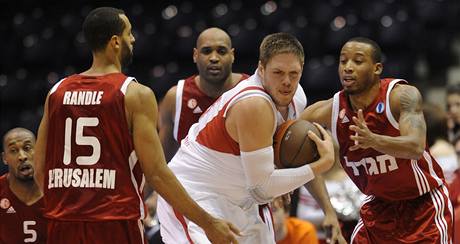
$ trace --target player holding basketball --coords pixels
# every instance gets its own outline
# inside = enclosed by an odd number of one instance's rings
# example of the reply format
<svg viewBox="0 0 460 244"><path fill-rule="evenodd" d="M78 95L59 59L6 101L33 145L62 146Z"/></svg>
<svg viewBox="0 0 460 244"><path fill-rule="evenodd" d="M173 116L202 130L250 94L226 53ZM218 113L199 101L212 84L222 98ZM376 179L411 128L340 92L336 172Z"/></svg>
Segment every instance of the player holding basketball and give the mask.
<svg viewBox="0 0 460 244"><path fill-rule="evenodd" d="M186 137L191 126L196 123L201 115L223 93L233 87L242 80L247 79L249 76L245 74L232 73L232 64L234 60L234 52L229 35L224 31L218 28L210 28L203 31L199 36L197 40L196 47L193 51L193 59L196 64L199 74L191 76L184 80L180 80L177 85L170 89L163 100L160 104L159 127L159 133L167 161L171 159L177 151L181 141ZM303 110L306 106L307 99L302 87L298 86L294 99L294 103L297 109ZM260 206L260 213L265 223L269 225L269 229L273 230L272 216L268 204Z"/></svg>
<svg viewBox="0 0 460 244"><path fill-rule="evenodd" d="M422 98L417 88L406 84L406 80L396 79L379 79L383 68L380 48L374 41L359 37L350 40L343 46L340 54L339 75L344 89L335 94L333 98L313 104L302 113L301 118L323 124L332 130L333 139L339 144L340 161L347 174L364 194L368 195L360 212L361 217L351 237L351 243L452 243L452 207L448 198L448 193L441 168L430 154L425 144L426 138L426 127L422 111Z"/></svg>
<svg viewBox="0 0 460 244"><path fill-rule="evenodd" d="M0 177L0 243L46 243L46 228L47 222L43 215L44 204L42 194L34 180L34 157L35 135L30 131L23 128L16 128L7 132L3 138L3 162L7 164L10 172Z"/></svg>
<svg viewBox="0 0 460 244"><path fill-rule="evenodd" d="M167 166L156 129L157 113L157 106L153 92L148 88L136 82L133 77L128 77L121 73L122 68L130 63L134 41L129 20L122 10L105 7L92 10L83 22L83 30L86 39L93 53L93 64L89 70L63 79L52 88L47 97L44 114L40 126L37 144L37 181L44 190L46 203L45 216L50 219L48 226L48 243L145 243L142 222L145 213L142 195L145 174L147 182L180 212L185 215L204 229L208 237L215 243L237 243L233 234L236 230L230 223L214 218L202 209L190 198Z"/></svg>
<svg viewBox="0 0 460 244"><path fill-rule="evenodd" d="M320 128L325 139L323 140L314 135L310 135L317 145L321 158L311 164L292 169L274 169L272 139L277 125L290 118L295 118L301 111L292 102L301 76L304 59L303 49L299 41L289 34L279 33L267 36L263 41L260 48L260 60L257 72L248 79L240 82L236 87L224 93L200 118L199 122L192 126L187 137L183 140L178 152L169 163L170 167L194 199L207 210L216 215L231 220L241 231L242 235L236 238L242 243L274 243L273 236L269 234L267 227L259 218L257 205L267 203L275 197L289 192L311 180L317 175L327 170L333 163L334 158L332 140L325 130ZM209 243L201 229L181 216L160 197L158 205L158 213L162 228L161 232L165 243ZM334 240L341 237L337 220L324 188L316 191L318 198L329 217L326 225L334 226Z"/></svg>

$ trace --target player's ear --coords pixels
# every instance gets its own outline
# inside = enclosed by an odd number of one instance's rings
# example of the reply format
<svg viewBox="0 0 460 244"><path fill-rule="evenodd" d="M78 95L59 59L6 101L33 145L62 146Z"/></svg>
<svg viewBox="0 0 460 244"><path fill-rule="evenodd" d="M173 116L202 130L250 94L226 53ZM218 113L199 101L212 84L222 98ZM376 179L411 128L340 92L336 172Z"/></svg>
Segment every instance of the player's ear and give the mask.
<svg viewBox="0 0 460 244"><path fill-rule="evenodd" d="M5 157L5 152L2 152L2 160L5 165L8 165L6 160Z"/></svg>
<svg viewBox="0 0 460 244"><path fill-rule="evenodd" d="M197 63L198 54L198 50L195 48L193 48L193 59L194 63Z"/></svg>
<svg viewBox="0 0 460 244"><path fill-rule="evenodd" d="M263 77L264 71L264 67L261 61L259 59L258 66L258 70L259 76Z"/></svg>
<svg viewBox="0 0 460 244"><path fill-rule="evenodd" d="M374 74L377 75L381 75L383 71L383 64L379 62L380 63L376 63L374 67Z"/></svg>
<svg viewBox="0 0 460 244"><path fill-rule="evenodd" d="M109 45L114 49L120 49L121 47L121 40L119 36L118 35L114 35L110 38L109 43Z"/></svg>
<svg viewBox="0 0 460 244"><path fill-rule="evenodd" d="M234 48L231 48L230 52L232 59L231 63L232 62L233 64L234 60Z"/></svg>

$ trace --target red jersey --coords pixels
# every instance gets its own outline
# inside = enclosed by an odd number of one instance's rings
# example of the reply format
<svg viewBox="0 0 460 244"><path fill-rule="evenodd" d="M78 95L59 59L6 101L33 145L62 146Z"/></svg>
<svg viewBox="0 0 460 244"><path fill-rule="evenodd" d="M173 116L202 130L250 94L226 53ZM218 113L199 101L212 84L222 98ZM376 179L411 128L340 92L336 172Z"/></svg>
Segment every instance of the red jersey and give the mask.
<svg viewBox="0 0 460 244"><path fill-rule="evenodd" d="M15 194L10 190L7 179L7 174L0 177L0 243L10 244L17 243L46 243L47 222L43 215L44 202L42 198L30 206L27 205L17 198Z"/></svg>
<svg viewBox="0 0 460 244"><path fill-rule="evenodd" d="M54 86L50 92L48 103L49 119L48 142L46 153L45 176L44 186L46 207L45 216L53 219L75 221L89 221L139 219L144 217L145 210L142 198L142 191L145 180L134 149L132 137L126 121L124 97L129 83L136 80L121 73L114 73L101 76L95 76L73 75L62 80Z"/></svg>
<svg viewBox="0 0 460 244"><path fill-rule="evenodd" d="M346 95L342 90L334 95L333 101L332 122L331 120L333 138L340 146L340 162L348 175L362 192L367 195L373 195L388 200L398 200L411 199L421 196L444 183L444 177L441 168L426 148L421 159L416 160L396 158L390 155L386 155L371 148L353 151L349 151L349 147L354 146L354 141L350 140L350 136L356 134L348 128L353 124L352 117L357 115L350 106ZM363 112L364 117L368 127L374 133L395 137L400 135L398 123L391 113L389 100L391 89L398 83L407 82L399 79L382 79L380 82L380 92L371 105L366 108Z"/></svg>
<svg viewBox="0 0 460 244"><path fill-rule="evenodd" d="M191 126L198 121L202 113L215 102L217 98L210 97L200 90L195 81L196 75L192 75L194 76L189 77L184 80L180 80L177 85L176 96L176 103L174 123L174 129L173 134L175 139L180 143L182 139L186 137ZM246 74L241 74L242 76L238 82L246 79L250 76Z"/></svg>

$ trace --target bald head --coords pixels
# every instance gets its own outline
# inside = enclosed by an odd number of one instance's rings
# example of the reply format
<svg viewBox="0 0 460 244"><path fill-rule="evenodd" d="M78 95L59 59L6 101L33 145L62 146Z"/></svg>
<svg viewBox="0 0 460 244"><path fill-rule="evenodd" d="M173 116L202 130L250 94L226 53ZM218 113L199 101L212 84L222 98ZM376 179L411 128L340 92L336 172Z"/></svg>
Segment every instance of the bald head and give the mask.
<svg viewBox="0 0 460 244"><path fill-rule="evenodd" d="M196 47L198 48L205 43L212 40L219 40L223 42L224 42L230 49L232 45L230 37L225 31L219 28L213 27L205 30L201 32L197 39L196 43Z"/></svg>
<svg viewBox="0 0 460 244"><path fill-rule="evenodd" d="M3 139L3 149L6 150L7 146L7 140L9 140L11 136L12 137L17 137L17 135L23 135L33 139L34 144L36 139L34 133L27 129L18 127L8 131L4 136Z"/></svg>

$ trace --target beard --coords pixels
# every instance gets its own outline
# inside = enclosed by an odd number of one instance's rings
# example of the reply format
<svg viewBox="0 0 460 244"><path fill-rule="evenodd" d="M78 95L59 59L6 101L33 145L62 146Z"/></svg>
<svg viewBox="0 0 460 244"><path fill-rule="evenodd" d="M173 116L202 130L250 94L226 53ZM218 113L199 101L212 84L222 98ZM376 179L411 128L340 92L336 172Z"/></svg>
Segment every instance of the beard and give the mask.
<svg viewBox="0 0 460 244"><path fill-rule="evenodd" d="M122 41L121 56L121 62L122 68L124 68L128 66L132 63L133 54L132 50L129 49L128 44L124 41Z"/></svg>

